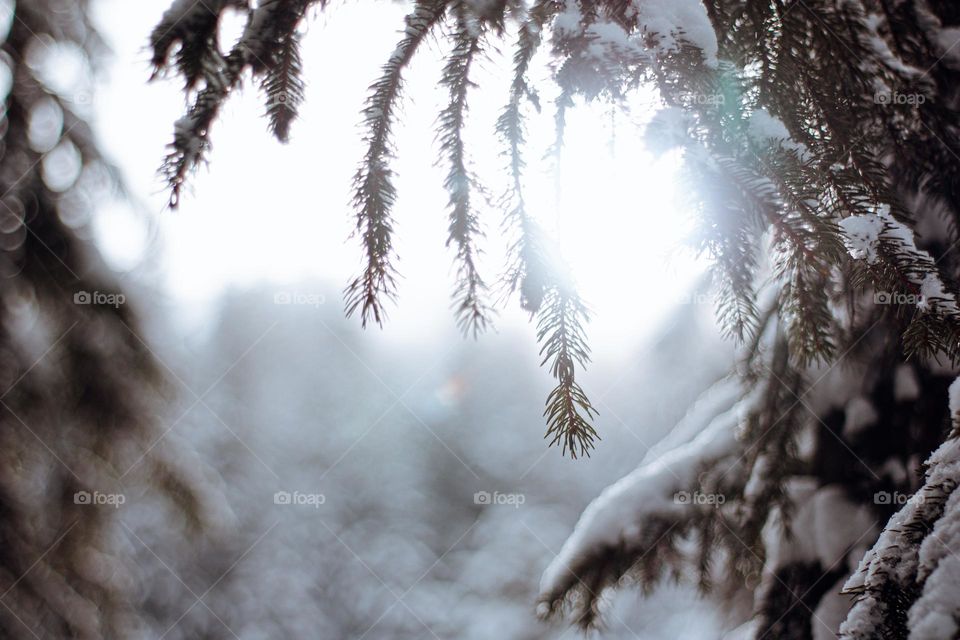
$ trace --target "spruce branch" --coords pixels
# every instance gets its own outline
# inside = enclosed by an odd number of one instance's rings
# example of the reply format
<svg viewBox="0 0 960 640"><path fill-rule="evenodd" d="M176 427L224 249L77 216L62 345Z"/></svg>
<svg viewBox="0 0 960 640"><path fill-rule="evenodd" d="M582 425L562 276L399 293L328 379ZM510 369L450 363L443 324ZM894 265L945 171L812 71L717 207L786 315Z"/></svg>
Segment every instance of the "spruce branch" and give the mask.
<svg viewBox="0 0 960 640"><path fill-rule="evenodd" d="M181 1L173 2L151 34L150 43L152 54L153 78L159 77L172 64L183 78L185 91L193 89L216 73L223 63L223 56L219 49L217 30L221 14L229 7L246 8L244 0L212 0L208 2L185 3Z"/></svg>
<svg viewBox="0 0 960 640"><path fill-rule="evenodd" d="M932 291L930 308L894 308L906 352L960 354L960 326L951 307L950 264L938 270L909 248L884 239L877 265L850 265L841 250L837 221L874 212L878 203L889 203L892 220L912 227L912 212L897 205L902 187L925 192L945 203L957 203L954 127L937 93L956 79L938 61L943 54L925 33L895 34L860 3L812 3L809 11L790 10L786 3L705 0L706 15L717 36L718 56L695 34L644 13L628 2L538 0L528 10L517 0L484 3L420 0L407 18L403 39L372 89L364 112L367 152L354 180L357 236L361 238L366 268L347 288L347 312L381 323L385 300L394 296L392 129L407 69L423 39L452 17L444 37L452 46L441 77L449 98L437 121L449 202L448 245L456 246L454 306L463 331L475 334L487 324L486 286L477 269L479 222L476 205L482 186L471 172L463 136L473 60L488 46L486 36L504 37L508 19L518 26L508 100L495 126L504 148L509 183L503 203L510 244L504 290L520 295L521 306L545 321L561 292L549 244L525 200L526 118L541 100L530 78L534 56L549 39L553 81L557 86L555 155L561 150L566 111L577 97L617 101L641 83L654 83L664 103L684 115L685 170L702 219L701 247L714 258L720 291L719 318L731 336L757 344L769 322L785 337L791 365L800 368L830 359L843 337L829 305L831 293L860 291L870 286ZM211 129L226 97L239 87L241 74L249 68L266 92L295 98L267 106L272 130L284 140L303 94L296 27L313 0L263 0L252 9L242 41L226 56L219 52L210 16L239 3L221 0L203 15L181 15L196 27L185 32L170 15L154 35L156 69L173 68L182 76L196 98L179 126L166 167L175 202L188 172L205 158ZM913 67L932 69L921 88L931 104L921 108L877 104L876 87L908 88ZM563 392L552 394L548 405L571 407L591 418L578 401L576 382L559 374L554 371ZM778 313L760 319L757 308L758 279L770 275ZM890 152L907 146L914 150L905 162ZM551 23L563 10L564 22Z"/></svg>
<svg viewBox="0 0 960 640"><path fill-rule="evenodd" d="M248 56L254 74L261 76L261 87L266 95L266 114L270 122L270 130L280 142L288 142L290 126L297 116L297 111L304 98L304 87L302 61L300 53L300 35L296 30L310 3L302 0L274 0L274 4L262 2L257 11L271 10L269 17L275 26L271 30L254 36L251 30L254 23L247 29L251 36L246 44Z"/></svg>
<svg viewBox="0 0 960 640"><path fill-rule="evenodd" d="M506 146L507 170L510 182L504 198L507 208L504 224L505 230L516 237L509 249L509 266L502 281L506 294L520 291L522 309L535 314L540 308L547 290L548 269L543 261L539 228L526 211L523 186L523 173L525 166L522 150L526 140L522 108L524 100L529 100L539 111L539 100L527 82L527 72L534 56L542 43L542 32L547 22L559 9L557 1L539 0L521 22L513 59L513 72L508 101L496 123L496 132Z"/></svg>
<svg viewBox="0 0 960 640"><path fill-rule="evenodd" d="M170 52L179 44L173 68L184 77L187 88L196 90L196 97L184 116L176 122L173 142L160 170L170 189L169 205L174 209L178 206L188 175L204 162L211 146L210 132L227 98L238 88L244 71L249 68L255 78L260 78L268 94L268 111L274 131L282 140L295 114L295 109L302 97L296 28L311 5L326 6L326 0L264 0L248 13L246 26L242 36L227 55L221 53L216 35L220 18L228 8L249 9L245 0L217 0L213 2L185 2L176 0L151 36L154 71L151 79L156 79L171 68ZM272 94L276 101L271 96L271 87L280 92Z"/></svg>
<svg viewBox="0 0 960 640"><path fill-rule="evenodd" d="M231 76L226 68L227 61L219 49L217 30L221 14L227 7L241 4L233 0L217 0L209 4L199 3L189 4L179 1L173 3L151 35L153 73L150 79L155 80L171 67L170 52L179 45L172 65L183 78L186 91L197 89L197 95L187 114L177 121L170 150L160 170L171 190L169 205L174 208L178 205L187 174L201 163L210 147L209 131L237 76Z"/></svg>
<svg viewBox="0 0 960 640"><path fill-rule="evenodd" d="M367 262L362 272L345 288L347 316L359 311L363 327L372 320L381 326L385 316L383 298L392 299L395 295L395 270L392 264L394 256L392 242L393 223L391 212L396 199L396 194L390 162L393 156L391 133L395 118L395 109L402 93L403 73L412 60L418 48L444 16L449 0L419 0L410 14L406 17L404 35L382 70L382 75L370 88L371 92L363 112L367 132L364 139L367 145L365 157L354 177L353 203L356 209L356 234L360 236Z"/></svg>
<svg viewBox="0 0 960 640"><path fill-rule="evenodd" d="M302 62L299 50L300 40L298 34L288 34L281 45L275 62L269 66L261 85L267 97L267 115L270 121L271 130L278 140L284 143L288 142L290 126L297 116L297 111L304 98L304 83L302 79Z"/></svg>
<svg viewBox="0 0 960 640"><path fill-rule="evenodd" d="M756 328L758 313L755 300L754 278L757 267L757 253L756 240L758 228L757 214L743 200L743 194L735 188L730 178L721 171L722 164L727 164L727 169L736 163L720 163L701 146L689 150L682 178L698 196L693 204L701 208L700 248L714 259L717 267L713 275L718 291L717 316L726 335L742 342L749 339Z"/></svg>
<svg viewBox="0 0 960 640"><path fill-rule="evenodd" d="M303 100L305 88L300 50L301 35L297 31L311 5L318 3L322 9L327 4L327 0L263 0L253 12L241 40L242 49L237 50L251 69L254 77L261 77L261 87L266 95L266 114L269 119L271 131L280 142L287 142L291 124L296 119L298 109Z"/></svg>
<svg viewBox="0 0 960 640"><path fill-rule="evenodd" d="M856 600L850 613L840 628L840 637L846 640L904 637L908 636L907 612L920 595L918 583L919 558L921 545L935 529L935 524L945 516L945 505L960 483L957 473L957 439L949 438L928 460L924 484L908 502L894 514L877 541L860 562L858 570L845 582L842 593L856 596Z"/></svg>
<svg viewBox="0 0 960 640"><path fill-rule="evenodd" d="M472 190L475 185L475 177L468 171L463 133L468 106L467 99L468 90L473 86L469 78L472 63L481 50L482 25L469 23L475 17L468 15L461 3L453 10L456 16L451 36L455 45L444 67L441 83L449 91L449 103L441 112L438 119L439 128L438 135L442 151L449 167L444 185L448 192L450 209L447 246L456 245L457 282L454 294L454 308L457 321L462 331L475 337L490 325L492 311L487 301L487 286L479 273L476 262L480 251L474 239L482 234L479 219L472 200Z"/></svg>
<svg viewBox="0 0 960 640"><path fill-rule="evenodd" d="M188 110L187 114L175 122L173 142L169 145L170 150L165 158L160 171L170 189L169 206L174 209L178 207L188 174L197 168L205 159L211 147L210 130L219 113L223 102L228 95L228 91L220 87L213 87L200 90L195 102Z"/></svg>
<svg viewBox="0 0 960 640"><path fill-rule="evenodd" d="M780 144L758 158L761 169L777 190L778 210L766 212L773 231L773 275L781 285L778 296L781 317L786 326L791 356L801 368L817 361L828 361L835 353L834 336L836 328L828 297L831 269L842 261L843 245L838 226L814 206L818 199L816 173L811 160L804 160L795 149L786 149Z"/></svg>
<svg viewBox="0 0 960 640"><path fill-rule="evenodd" d="M561 442L564 455L568 449L572 458L589 454L599 436L590 423L596 417L597 412L576 380L576 366L585 367L590 358L583 327L589 316L585 306L576 294L564 286L555 286L548 291L539 314L537 338L541 345L540 354L543 358L541 365L549 364L551 375L559 382L547 399L544 415L547 419L548 427L545 437L550 439L550 446Z"/></svg>

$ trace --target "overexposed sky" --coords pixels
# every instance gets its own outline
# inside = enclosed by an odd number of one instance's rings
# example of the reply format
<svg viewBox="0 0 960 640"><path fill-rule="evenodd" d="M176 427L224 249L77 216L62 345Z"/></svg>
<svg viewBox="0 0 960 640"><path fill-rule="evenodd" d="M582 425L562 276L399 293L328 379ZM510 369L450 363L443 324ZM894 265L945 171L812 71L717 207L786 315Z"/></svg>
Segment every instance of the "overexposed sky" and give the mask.
<svg viewBox="0 0 960 640"><path fill-rule="evenodd" d="M156 172L185 103L178 84L171 80L149 84L147 37L169 3L165 0L100 0L94 4L98 21L115 53L91 106L104 144L146 206L156 228L152 236L126 205L105 203L97 223L98 236L112 264L124 270L135 266L145 251L159 251L163 286L182 317L198 317L227 287L269 282L284 290L315 279L338 291L360 267L360 247L348 236L352 228L351 178L363 153L359 113L368 86L395 45L405 8L389 1L341 3L309 21L303 54L308 93L289 145L280 145L268 134L260 92L248 84L242 94L231 99L214 130L210 169L200 169L177 212L165 209L166 194ZM701 269L690 254L675 252L690 222L674 202L675 157L651 158L640 143L640 128L622 115L615 116L617 135L612 139L610 109L601 105L576 108L570 115L559 195L548 171L538 171L538 160L552 135L552 114L548 107L531 129L530 172L531 206L548 227L557 230L560 244L596 317L588 333L597 349L621 350L625 343L648 335ZM437 87L443 44L436 42L420 56L408 77L407 98L397 130L399 172L396 243L403 281L385 336L406 339L453 327L448 300L453 285L452 252L446 248L447 210L433 129L442 93ZM472 94L473 127L469 135L481 175L494 172L502 165L492 124L506 98L503 61L492 59L479 66L476 78L483 88ZM493 281L501 271L504 246L500 212L486 218L487 279ZM527 321L513 302L501 316L501 326ZM631 117L638 122L647 117L647 98Z"/></svg>

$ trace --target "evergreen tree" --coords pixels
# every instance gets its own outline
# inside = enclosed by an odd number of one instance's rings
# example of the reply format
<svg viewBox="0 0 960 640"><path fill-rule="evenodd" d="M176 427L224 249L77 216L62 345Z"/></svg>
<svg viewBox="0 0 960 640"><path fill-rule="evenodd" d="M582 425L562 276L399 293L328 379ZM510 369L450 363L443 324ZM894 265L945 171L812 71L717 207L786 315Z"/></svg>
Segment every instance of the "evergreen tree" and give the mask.
<svg viewBox="0 0 960 640"><path fill-rule="evenodd" d="M594 446L593 409L575 377L589 356L583 328L587 312L524 201L525 122L542 108L539 89L528 80L536 53L547 53L556 86L557 147L562 146L565 114L577 98L621 104L639 86L655 87L663 105L647 131L651 147L681 151L692 205L699 214L699 248L712 259L720 324L743 348L732 375L695 407L670 438L675 448L645 463L594 501L543 579L541 612L548 616L567 609L584 628L598 622L604 590L629 583L650 589L666 576L696 574L703 589L751 601L743 631L757 638L804 638L840 630L842 638L960 638L956 564L960 387L946 400L960 350L960 319L955 296L960 208L956 94L960 70L960 8L944 0L703 0L539 0L531 4L513 1L417 0L364 110L368 150L355 176L356 223L367 266L347 288L347 312L380 324L394 292L392 138L405 73L424 39L437 35L451 44L441 81L451 95L438 121L450 197L450 240L457 257L456 309L466 331L477 332L489 323L488 286L477 270L477 201L487 189L469 168L463 135L473 61L498 45L513 50L513 77L497 127L508 161L504 213L514 239L505 286L538 321L543 354L558 384L547 400L548 435L576 457ZM176 0L152 37L157 73L171 69L183 77L193 105L178 123L165 170L176 206L185 180L209 150L211 129L222 106L248 71L266 90L271 128L283 141L303 97L298 28L311 8L325 9L323 0L221 0L198 3ZM247 28L236 44L222 51L216 25L228 7L248 12Z"/></svg>
<svg viewBox="0 0 960 640"><path fill-rule="evenodd" d="M101 153L84 116L90 94L58 94L48 81L51 65L69 53L95 68L107 51L90 20L86 0L35 0L3 4L10 12L9 30L2 35L3 113L0 134L0 427L3 468L0 478L0 634L6 638L42 637L77 638L131 637L139 626L132 562L113 506L98 504L101 495L115 502L148 476L179 504L178 512L196 518L195 493L164 446L150 447L163 433L154 416L162 379L158 366L140 337L138 317L92 245L89 221L93 204L106 190L121 188L115 170Z"/></svg>

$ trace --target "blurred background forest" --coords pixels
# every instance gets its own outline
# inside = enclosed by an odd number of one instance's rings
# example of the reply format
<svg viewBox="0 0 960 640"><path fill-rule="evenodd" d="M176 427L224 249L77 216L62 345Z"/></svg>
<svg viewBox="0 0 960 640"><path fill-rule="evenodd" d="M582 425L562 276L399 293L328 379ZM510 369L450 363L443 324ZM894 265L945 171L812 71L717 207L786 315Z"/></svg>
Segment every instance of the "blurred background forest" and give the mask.
<svg viewBox="0 0 960 640"><path fill-rule="evenodd" d="M219 533L199 547L192 539L173 539L155 507L139 511L126 504L120 517L131 522L147 545L138 553L149 584L148 605L160 628L196 601L174 573L198 595L217 582L200 606L195 606L166 637L231 637L226 624L240 637L445 638L553 638L578 635L577 630L536 622L534 605L540 573L556 553L584 506L608 484L633 468L645 451L680 417L697 391L719 376L725 362L721 348L706 356L687 339L710 325L710 311L678 317L667 340L651 342L635 362L593 371L602 401L603 444L591 458L575 463L545 448L535 432L541 418L537 402L546 385L529 351L528 337L511 331L466 344L454 332L429 344L376 348L336 307L274 306L274 289L254 288L224 296L207 339L178 341L163 352L185 387L169 416L178 421L169 437L181 440L218 489L212 492ZM702 638L718 620L711 607L683 588L667 589L642 602L636 591L619 593L603 638ZM323 505L276 505L276 491L323 496ZM504 495L499 504L477 504L477 492Z"/></svg>

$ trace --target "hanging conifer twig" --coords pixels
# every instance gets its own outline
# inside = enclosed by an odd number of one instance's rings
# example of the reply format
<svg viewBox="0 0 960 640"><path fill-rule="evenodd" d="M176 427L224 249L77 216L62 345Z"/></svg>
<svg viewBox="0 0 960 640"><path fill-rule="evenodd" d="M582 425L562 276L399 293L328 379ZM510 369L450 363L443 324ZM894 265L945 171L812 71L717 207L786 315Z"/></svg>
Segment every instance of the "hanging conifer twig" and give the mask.
<svg viewBox="0 0 960 640"><path fill-rule="evenodd" d="M477 181L468 169L463 135L468 107L467 94L472 85L469 75L474 61L481 52L482 26L471 23L466 7L461 4L455 7L452 36L454 48L445 65L441 82L449 90L449 103L441 112L438 119L439 128L438 135L442 151L446 156L449 169L444 185L449 194L450 217L447 245L454 244L457 250L457 281L454 296L454 307L458 323L463 332L475 337L489 326L491 310L486 300L488 288L478 270L477 261L480 251L474 239L481 235L479 218L476 211L474 193ZM473 29L480 32L473 36Z"/></svg>
<svg viewBox="0 0 960 640"><path fill-rule="evenodd" d="M383 299L395 296L395 278L392 239L393 224L391 213L396 197L392 170L389 165L393 154L391 131L395 118L394 112L402 91L403 81L402 75L420 45L441 20L448 2L441 0L420 0L405 20L406 26L404 36L383 69L382 76L371 86L371 94L363 111L367 132L365 139L367 150L365 157L354 177L354 202L356 209L356 231L362 240L366 261L363 272L346 287L346 309L348 316L358 312L364 326L371 320L380 325L385 318Z"/></svg>

